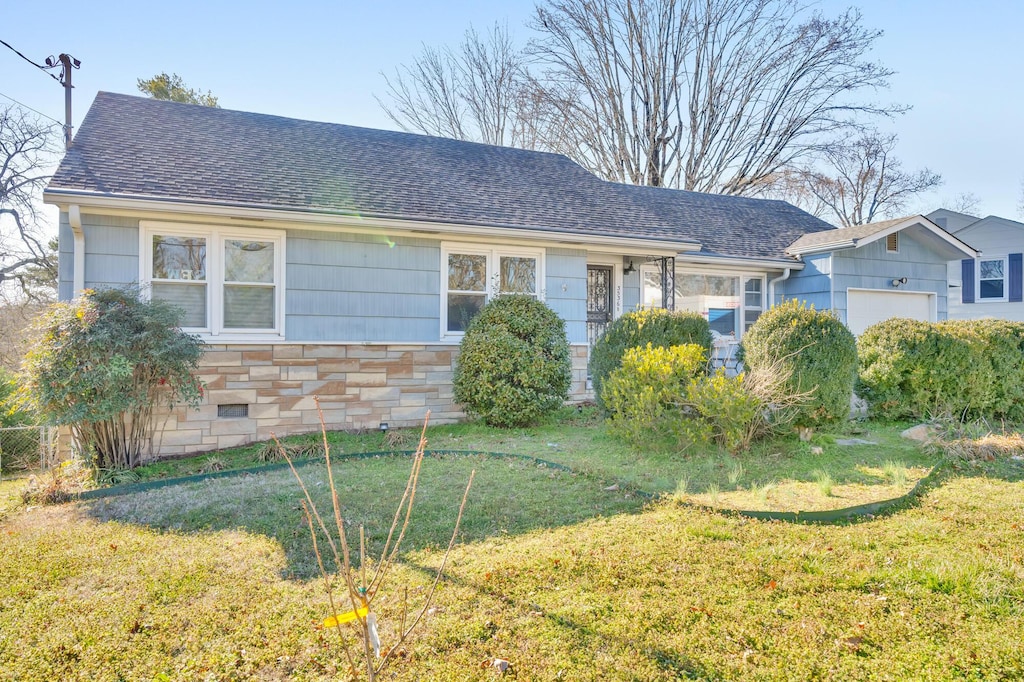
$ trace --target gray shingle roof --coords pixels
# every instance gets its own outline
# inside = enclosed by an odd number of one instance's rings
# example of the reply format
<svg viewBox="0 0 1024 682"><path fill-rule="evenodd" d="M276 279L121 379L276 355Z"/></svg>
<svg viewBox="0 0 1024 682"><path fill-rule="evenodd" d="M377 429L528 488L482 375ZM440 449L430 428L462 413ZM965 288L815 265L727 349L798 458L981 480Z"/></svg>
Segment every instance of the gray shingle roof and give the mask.
<svg viewBox="0 0 1024 682"><path fill-rule="evenodd" d="M851 226L837 229L830 232L821 232L803 235L789 246L789 251L793 253L801 253L819 247L863 239L880 233L898 224L908 221L915 216L906 216L894 219L866 224Z"/></svg>
<svg viewBox="0 0 1024 682"><path fill-rule="evenodd" d="M701 241L704 253L756 258L783 258L785 247L804 233L834 228L787 203L618 184L601 180L564 156L405 133L307 121L101 92L97 96L49 186L50 190L270 208L559 232L582 235Z"/></svg>

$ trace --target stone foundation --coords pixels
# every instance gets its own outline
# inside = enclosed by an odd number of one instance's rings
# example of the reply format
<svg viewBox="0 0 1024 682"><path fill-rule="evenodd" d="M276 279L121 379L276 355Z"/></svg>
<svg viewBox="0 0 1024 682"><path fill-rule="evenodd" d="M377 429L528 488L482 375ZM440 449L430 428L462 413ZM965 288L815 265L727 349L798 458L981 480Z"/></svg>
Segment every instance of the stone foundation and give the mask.
<svg viewBox="0 0 1024 682"><path fill-rule="evenodd" d="M162 434L158 435L154 455L160 457L208 451L269 439L272 433L282 436L319 430L319 419L313 397L318 396L328 430L377 429L383 421L393 428L421 425L428 409L431 413L431 423L451 423L466 416L453 401L452 372L459 345L409 344L275 344L238 346L209 344L200 363L200 376L206 385L206 393L199 409L177 408L168 415ZM573 377L569 400L577 402L591 398L586 379L587 346L572 346ZM248 417L218 417L219 406L245 406Z"/></svg>

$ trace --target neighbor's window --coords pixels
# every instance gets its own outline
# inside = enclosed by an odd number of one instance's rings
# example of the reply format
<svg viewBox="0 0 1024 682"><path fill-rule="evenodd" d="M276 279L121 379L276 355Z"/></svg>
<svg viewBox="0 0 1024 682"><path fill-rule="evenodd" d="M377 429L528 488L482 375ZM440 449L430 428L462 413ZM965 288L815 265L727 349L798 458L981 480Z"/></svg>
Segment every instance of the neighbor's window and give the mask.
<svg viewBox="0 0 1024 682"><path fill-rule="evenodd" d="M151 296L171 302L185 311L182 328L212 335L251 334L255 333L280 334L282 330L281 302L282 298L284 232L259 230L243 233L181 225L144 224L142 232L144 259L140 281L149 285Z"/></svg>
<svg viewBox="0 0 1024 682"><path fill-rule="evenodd" d="M538 251L511 249L489 249L466 245L448 244L441 249L448 276L442 278L445 288L443 295L442 334L461 334L490 298L503 294L524 294L539 297L540 293L538 283L541 277L542 252Z"/></svg>
<svg viewBox="0 0 1024 682"><path fill-rule="evenodd" d="M1006 267L1006 259L982 259L979 263L978 273L979 271L978 296L980 300L990 299L1002 299L1006 297L1005 279Z"/></svg>

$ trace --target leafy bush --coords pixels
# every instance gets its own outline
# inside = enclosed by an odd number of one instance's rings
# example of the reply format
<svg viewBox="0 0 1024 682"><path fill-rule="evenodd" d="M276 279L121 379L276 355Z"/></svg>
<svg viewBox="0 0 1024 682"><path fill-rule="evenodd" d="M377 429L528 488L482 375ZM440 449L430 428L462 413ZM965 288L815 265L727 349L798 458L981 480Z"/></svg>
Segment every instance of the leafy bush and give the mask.
<svg viewBox="0 0 1024 682"><path fill-rule="evenodd" d="M792 417L797 426L814 426L848 418L857 369L857 348L854 336L831 312L817 311L801 302L788 301L764 312L743 338L740 357L745 367L751 370L774 368L775 373L782 372L789 377L787 394L809 396Z"/></svg>
<svg viewBox="0 0 1024 682"><path fill-rule="evenodd" d="M734 452L746 449L755 439L790 423L804 396L788 394L789 378L784 367L776 365L729 378L722 369L710 376L705 374L707 357L703 347L693 344L664 348L648 345L644 348L633 348L626 351L620 367L612 371L604 385L603 394L606 407L611 413L608 424L611 432L639 446L669 438L679 447L712 442Z"/></svg>
<svg viewBox="0 0 1024 682"><path fill-rule="evenodd" d="M890 319L869 327L858 340L858 352L860 360L859 391L869 402L874 413L887 418L926 418L944 415L963 417L996 417L1016 420L1024 417L1024 370L1021 359L1024 348L1024 324L998 320L953 321L930 323L906 319Z"/></svg>
<svg viewBox="0 0 1024 682"><path fill-rule="evenodd" d="M702 438L717 444L731 452L737 452L746 449L761 430L760 426L765 423L764 416L766 406L763 399L746 389L744 373L730 378L722 369L712 375L692 381L687 391L687 406L698 419L683 420L684 424L699 423L698 429L686 430L690 439Z"/></svg>
<svg viewBox="0 0 1024 682"><path fill-rule="evenodd" d="M970 321L984 339L986 346L982 352L991 365L994 378L992 386L993 393L991 409L993 416L1017 423L1024 421L1024 359L1024 323L1005 320L988 319Z"/></svg>
<svg viewBox="0 0 1024 682"><path fill-rule="evenodd" d="M706 356L710 356L712 338L709 325L706 319L698 313L687 311L674 312L661 309L645 309L627 313L611 323L603 334L598 338L590 352L589 369L595 394L603 408L602 385L613 370L621 366L624 354L630 348L651 346L664 348L689 344L695 344L703 348Z"/></svg>
<svg viewBox="0 0 1024 682"><path fill-rule="evenodd" d="M34 323L33 344L25 359L25 388L28 398L43 418L54 424L70 426L80 448L95 455L95 466L102 469L130 468L136 466L147 443L151 445L155 427L154 410L182 403L196 406L204 391L195 374L203 345L197 337L179 331L181 310L160 300L144 301L136 289L111 289L98 292L88 291L72 302L52 304Z"/></svg>
<svg viewBox="0 0 1024 682"><path fill-rule="evenodd" d="M656 347L649 343L644 347L637 347L626 350L619 367L612 371L603 386L601 396L606 409L610 413L609 424L610 431L636 444L653 441L668 436L678 437L682 423L678 418L679 404L692 380L705 371L708 355L702 346L690 344L667 347Z"/></svg>
<svg viewBox="0 0 1024 682"><path fill-rule="evenodd" d="M487 304L470 324L463 338L453 380L455 398L471 414L482 417L489 425L505 427L524 426L535 422L544 414L560 407L567 398L571 380L570 351L563 320L543 303L529 296L511 295L496 298Z"/></svg>
<svg viewBox="0 0 1024 682"><path fill-rule="evenodd" d="M24 405L19 398L19 385L17 376L0 367L0 427L9 427L30 425L35 423L34 415L24 409Z"/></svg>

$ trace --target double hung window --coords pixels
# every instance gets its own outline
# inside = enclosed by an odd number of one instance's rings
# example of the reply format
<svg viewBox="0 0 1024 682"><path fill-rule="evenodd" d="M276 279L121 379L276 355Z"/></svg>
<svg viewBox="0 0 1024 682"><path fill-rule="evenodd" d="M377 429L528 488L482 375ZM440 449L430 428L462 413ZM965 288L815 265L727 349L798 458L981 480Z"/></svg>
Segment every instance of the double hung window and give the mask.
<svg viewBox="0 0 1024 682"><path fill-rule="evenodd" d="M980 259L978 270L978 300L1006 300L1006 258Z"/></svg>
<svg viewBox="0 0 1024 682"><path fill-rule="evenodd" d="M454 243L442 245L442 336L462 334L470 322L493 296L508 294L523 294L540 298L539 282L542 278L542 251L512 248L492 249Z"/></svg>
<svg viewBox="0 0 1024 682"><path fill-rule="evenodd" d="M283 334L283 308L284 232L268 230L248 230L243 232L176 224L143 223L141 233L142 271L140 281L149 287L150 296L175 304L184 311L182 329L212 336L278 336Z"/></svg>

